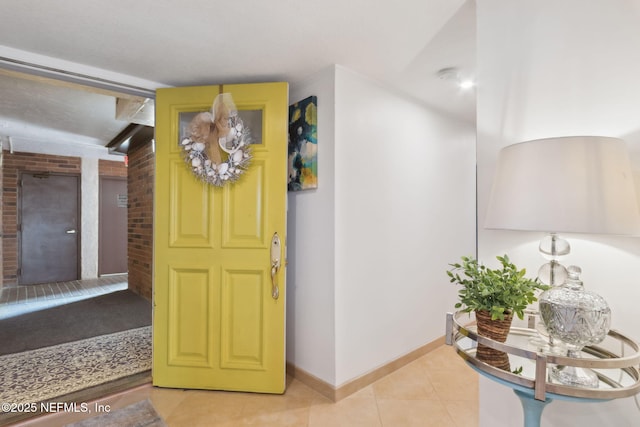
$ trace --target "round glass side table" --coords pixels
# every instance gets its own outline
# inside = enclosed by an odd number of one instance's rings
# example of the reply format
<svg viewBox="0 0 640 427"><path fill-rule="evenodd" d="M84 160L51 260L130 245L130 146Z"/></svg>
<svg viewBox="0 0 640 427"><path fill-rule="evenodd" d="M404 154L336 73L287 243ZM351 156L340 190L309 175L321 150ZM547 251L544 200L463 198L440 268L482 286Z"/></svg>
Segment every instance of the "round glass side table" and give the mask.
<svg viewBox="0 0 640 427"><path fill-rule="evenodd" d="M611 330L603 342L595 346L584 347L578 358L542 352L532 344L538 335L534 321L529 321L529 327L512 327L506 342L502 343L478 335L473 315L461 312L447 313L446 332L446 343L454 348L457 354L465 360L469 365L483 376L513 389L523 405L525 427L539 427L541 416L545 406L554 400L567 400L583 402L597 402L632 396L640 392L640 347L638 343L617 331ZM580 367L593 370L598 378L598 386L591 388L560 383L550 378L549 371L554 366ZM517 374L500 369L483 362L476 357L476 348L479 343L508 354L511 369L521 371Z"/></svg>

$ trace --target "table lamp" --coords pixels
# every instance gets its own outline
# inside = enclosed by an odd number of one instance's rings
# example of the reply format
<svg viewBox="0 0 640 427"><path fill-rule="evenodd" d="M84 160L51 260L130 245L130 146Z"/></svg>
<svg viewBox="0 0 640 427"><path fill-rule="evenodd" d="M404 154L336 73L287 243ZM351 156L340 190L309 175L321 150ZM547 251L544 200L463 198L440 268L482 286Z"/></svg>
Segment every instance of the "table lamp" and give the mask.
<svg viewBox="0 0 640 427"><path fill-rule="evenodd" d="M616 138L597 136L568 136L527 141L505 147L500 151L486 217L485 228L527 231L540 231L551 233L542 240L538 249L549 262L541 267L538 273L539 280L553 287L539 297L542 317L550 336L568 345L569 356L577 357L582 346L598 344L608 333L610 313L600 296L584 291L574 269L571 276L565 267L558 262L558 258L569 253L571 245L557 233L640 235L640 215L629 157L624 142ZM594 373L580 368L554 367L551 374L559 382L576 386L597 387L598 381ZM554 288L562 286L562 292Z"/></svg>

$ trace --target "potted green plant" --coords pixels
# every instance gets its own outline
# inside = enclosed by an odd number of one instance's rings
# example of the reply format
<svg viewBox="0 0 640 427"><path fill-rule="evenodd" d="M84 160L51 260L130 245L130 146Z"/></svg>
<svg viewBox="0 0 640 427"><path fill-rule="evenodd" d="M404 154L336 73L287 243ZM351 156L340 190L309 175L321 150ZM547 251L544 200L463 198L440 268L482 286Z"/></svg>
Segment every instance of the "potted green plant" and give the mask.
<svg viewBox="0 0 640 427"><path fill-rule="evenodd" d="M523 320L526 307L537 300L536 293L549 288L535 279L526 278L526 269L518 269L506 255L496 257L500 264L499 268L493 269L481 264L474 257L463 256L461 263L449 264L452 268L446 271L451 283L462 286L458 293L460 301L454 306L465 312L475 312L478 334L492 339L499 342L505 342L513 319L514 314ZM477 355L478 359L502 369L509 370L509 363L507 355L503 352L478 344Z"/></svg>

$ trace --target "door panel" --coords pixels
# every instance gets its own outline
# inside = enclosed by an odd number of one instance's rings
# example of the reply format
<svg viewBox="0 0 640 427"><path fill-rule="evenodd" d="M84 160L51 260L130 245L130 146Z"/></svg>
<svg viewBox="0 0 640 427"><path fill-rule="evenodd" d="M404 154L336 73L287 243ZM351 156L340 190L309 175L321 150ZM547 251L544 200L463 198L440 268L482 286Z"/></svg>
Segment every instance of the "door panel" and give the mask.
<svg viewBox="0 0 640 427"><path fill-rule="evenodd" d="M99 256L98 273L102 275L109 274L124 273L128 272L127 241L128 228L127 219L127 207L128 203L127 182L126 178L100 177L99 218Z"/></svg>
<svg viewBox="0 0 640 427"><path fill-rule="evenodd" d="M170 180L171 184L169 206L172 220L170 224L170 247L214 248L213 221L214 216L210 210L214 208L212 195L206 185L195 185L193 177L185 170L186 166L182 159L173 159L171 163Z"/></svg>
<svg viewBox="0 0 640 427"><path fill-rule="evenodd" d="M265 231L267 217L264 211L264 193L254 190L264 186L265 176L265 168L261 161L254 161L252 165L252 172L241 182L236 183L233 187L224 187L223 204L229 208L222 211L223 231L223 248L263 248L267 246Z"/></svg>
<svg viewBox="0 0 640 427"><path fill-rule="evenodd" d="M173 286L169 290L170 307L169 312L169 364L173 366L190 367L211 367L211 342L213 338L208 327L212 315L209 301L210 285L210 275L208 269L197 270L193 269L173 269L171 273Z"/></svg>
<svg viewBox="0 0 640 427"><path fill-rule="evenodd" d="M20 284L34 284L58 281L78 280L78 198L78 176L24 173L21 177L20 198L20 219L21 223L20 244L20 272L18 280Z"/></svg>
<svg viewBox="0 0 640 427"><path fill-rule="evenodd" d="M284 82L225 86L223 91L231 94L241 116L254 135L259 134L259 143L252 146L253 160L238 181L221 188L202 183L192 173L183 160L179 143L183 130L196 113L209 110L219 90L217 86L195 87L158 90L156 101L156 172L154 250L154 347L153 382L157 386L283 393L285 385L284 317L285 303L284 269L277 272L274 279L280 282L280 297L274 300L271 293L271 236L277 232L281 237L286 234L287 143L288 88ZM258 133L251 126L260 126Z"/></svg>
<svg viewBox="0 0 640 427"><path fill-rule="evenodd" d="M233 270L227 270L223 276L221 324L221 367L232 369L264 369L264 338L265 334L263 321L264 315L264 300L263 295L267 292L261 271Z"/></svg>

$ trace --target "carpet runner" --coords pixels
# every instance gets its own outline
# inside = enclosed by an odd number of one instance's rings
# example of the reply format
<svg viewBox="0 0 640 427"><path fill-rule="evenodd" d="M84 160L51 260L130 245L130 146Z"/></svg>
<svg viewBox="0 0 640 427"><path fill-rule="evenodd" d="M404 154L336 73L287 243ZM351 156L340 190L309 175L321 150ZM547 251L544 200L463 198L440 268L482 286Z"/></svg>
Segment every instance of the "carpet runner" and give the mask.
<svg viewBox="0 0 640 427"><path fill-rule="evenodd" d="M139 328L24 352L0 356L0 402L17 404L37 403L57 398L84 389L150 370L152 354L151 326ZM3 406L0 414L7 412Z"/></svg>

